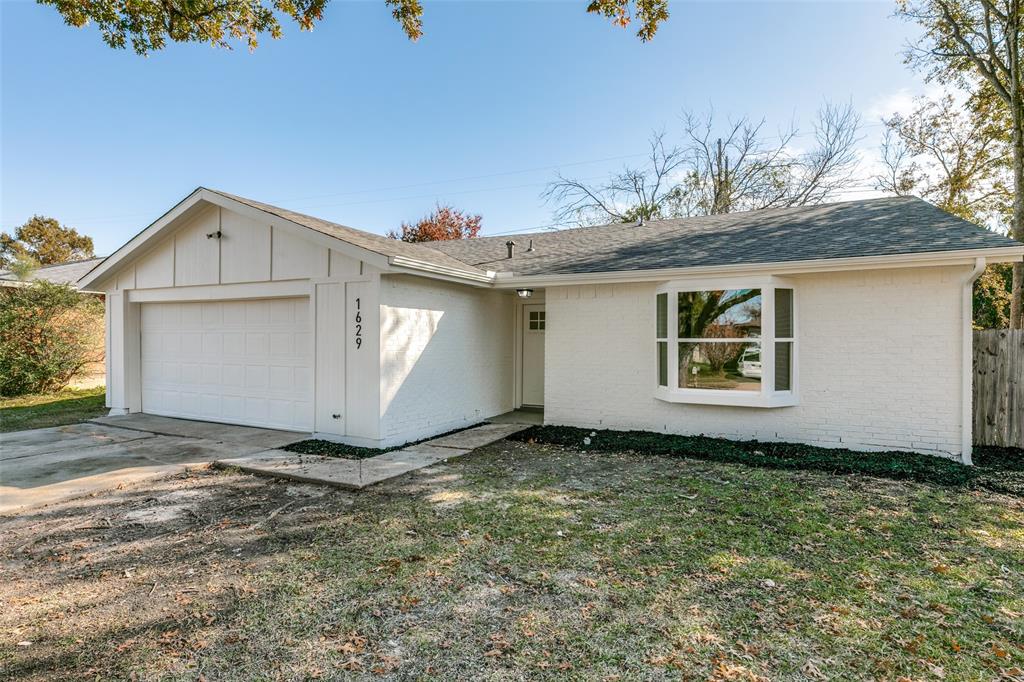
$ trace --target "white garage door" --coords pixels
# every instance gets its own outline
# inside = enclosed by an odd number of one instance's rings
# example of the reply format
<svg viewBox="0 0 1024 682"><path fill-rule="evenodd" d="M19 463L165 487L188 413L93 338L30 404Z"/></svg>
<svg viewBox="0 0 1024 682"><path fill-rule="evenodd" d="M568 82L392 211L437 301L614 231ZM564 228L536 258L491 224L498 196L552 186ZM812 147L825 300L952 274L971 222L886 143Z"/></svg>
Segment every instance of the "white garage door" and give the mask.
<svg viewBox="0 0 1024 682"><path fill-rule="evenodd" d="M308 298L143 304L141 313L142 411L152 414L310 432L313 428L312 381L312 355Z"/></svg>

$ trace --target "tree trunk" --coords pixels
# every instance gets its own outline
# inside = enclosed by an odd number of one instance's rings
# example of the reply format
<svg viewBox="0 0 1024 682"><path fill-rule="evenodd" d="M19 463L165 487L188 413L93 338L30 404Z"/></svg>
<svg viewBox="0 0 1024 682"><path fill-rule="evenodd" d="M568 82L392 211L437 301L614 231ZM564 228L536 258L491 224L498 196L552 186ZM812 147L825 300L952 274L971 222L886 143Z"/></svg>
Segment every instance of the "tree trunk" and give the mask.
<svg viewBox="0 0 1024 682"><path fill-rule="evenodd" d="M1024 104L1019 88L1014 88L1011 94L1012 147L1014 186L1014 200L1010 236L1024 243ZM1009 325L1011 329L1024 329L1024 263L1018 261L1013 264L1012 276L1011 307Z"/></svg>

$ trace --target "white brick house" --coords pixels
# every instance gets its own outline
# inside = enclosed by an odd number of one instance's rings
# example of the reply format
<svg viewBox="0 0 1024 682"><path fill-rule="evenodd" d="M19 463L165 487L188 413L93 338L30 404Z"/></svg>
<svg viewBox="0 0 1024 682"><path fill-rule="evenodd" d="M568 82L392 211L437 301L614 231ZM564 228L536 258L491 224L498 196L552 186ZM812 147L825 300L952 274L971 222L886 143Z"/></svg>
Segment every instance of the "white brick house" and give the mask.
<svg viewBox="0 0 1024 682"><path fill-rule="evenodd" d="M836 447L918 451L970 460L970 286L987 263L1021 260L1024 245L955 218L917 199L884 199L492 238L411 245L213 190L199 188L81 279L78 286L107 293L107 401L112 413L140 412L295 430L362 445L392 446L470 424L525 406L543 409L545 423L812 443Z"/></svg>

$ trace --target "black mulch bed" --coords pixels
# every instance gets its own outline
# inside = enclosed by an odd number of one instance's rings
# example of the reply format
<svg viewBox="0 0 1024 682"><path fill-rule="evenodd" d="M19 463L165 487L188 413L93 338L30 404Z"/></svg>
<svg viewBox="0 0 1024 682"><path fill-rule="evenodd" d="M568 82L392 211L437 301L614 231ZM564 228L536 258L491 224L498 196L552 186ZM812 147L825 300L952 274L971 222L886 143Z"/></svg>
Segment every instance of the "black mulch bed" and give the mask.
<svg viewBox="0 0 1024 682"><path fill-rule="evenodd" d="M510 436L511 440L558 445L584 451L629 452L645 455L675 456L769 468L818 470L838 474L862 474L891 479L920 481L950 487L967 487L1024 497L1024 449L975 446L973 456L976 467L968 467L954 461L935 456L897 451L863 452L790 443L728 440L701 436L683 436L641 431L598 430L558 426L534 426Z"/></svg>
<svg viewBox="0 0 1024 682"><path fill-rule="evenodd" d="M349 459L365 459L389 452L398 450L490 423L485 421L419 440L387 448L373 448L356 446L320 439L309 439L290 444L281 449L301 454L316 455Z"/></svg>

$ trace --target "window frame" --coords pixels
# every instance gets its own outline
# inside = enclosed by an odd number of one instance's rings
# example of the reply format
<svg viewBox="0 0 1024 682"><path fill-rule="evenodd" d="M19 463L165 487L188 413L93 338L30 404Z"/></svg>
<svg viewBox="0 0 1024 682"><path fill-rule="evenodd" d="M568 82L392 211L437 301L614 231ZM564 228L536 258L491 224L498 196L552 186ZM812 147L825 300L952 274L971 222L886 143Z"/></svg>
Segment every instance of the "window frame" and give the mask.
<svg viewBox="0 0 1024 682"><path fill-rule="evenodd" d="M653 382L655 398L666 402L771 408L797 405L799 401L799 294L794 282L790 279L774 276L759 277L738 277L707 279L682 279L665 282L656 288L653 299L655 310L654 348L655 362ZM732 341L746 343L756 342L760 348L762 370L760 391L700 388L677 388L679 343L687 341L679 338L678 301L680 292L726 290L759 289L761 293L761 336ZM792 293L792 337L775 337L775 307L776 289L789 289ZM775 362L776 342L790 343L790 389L783 391L775 391ZM657 326L660 294L667 294L667 336L659 336ZM668 386L660 385L659 358L661 343L668 343Z"/></svg>
<svg viewBox="0 0 1024 682"><path fill-rule="evenodd" d="M539 310L537 311L528 311L526 323L528 332L542 332L546 331L546 310Z"/></svg>

